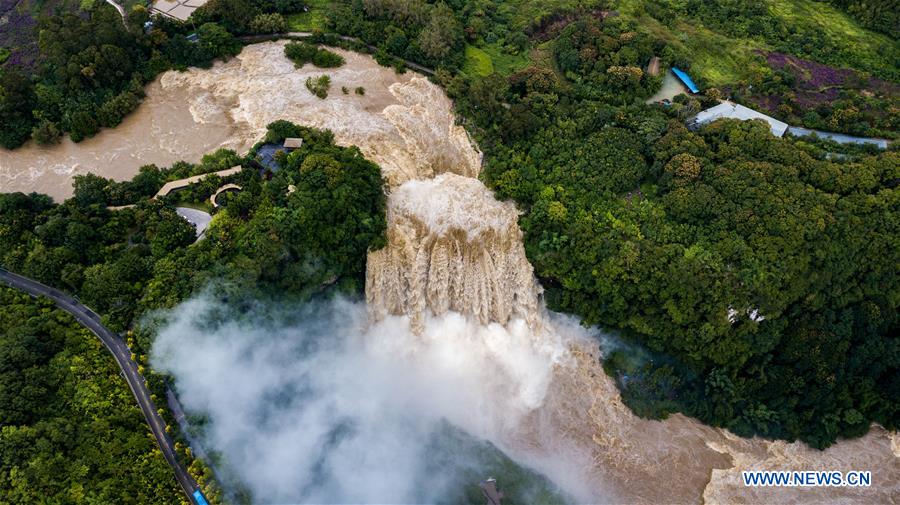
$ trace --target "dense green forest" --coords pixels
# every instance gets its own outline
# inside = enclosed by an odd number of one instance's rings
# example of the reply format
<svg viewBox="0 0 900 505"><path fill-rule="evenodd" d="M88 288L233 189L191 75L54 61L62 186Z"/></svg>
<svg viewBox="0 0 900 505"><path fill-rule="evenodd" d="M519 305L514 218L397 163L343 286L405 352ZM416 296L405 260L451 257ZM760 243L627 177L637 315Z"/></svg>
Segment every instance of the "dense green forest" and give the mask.
<svg viewBox="0 0 900 505"><path fill-rule="evenodd" d="M229 150L209 154L198 164L179 163L165 170L148 165L130 182L116 182L93 175L75 177L74 196L60 205L38 194L0 194L0 264L9 269L78 295L83 302L104 316L107 324L118 330L127 329L142 311L171 307L214 279L224 281L242 297L278 293L304 297L328 288L356 294L364 283L366 250L384 244L385 200L379 167L364 159L357 149L335 147L332 134L279 122L271 124L266 142L279 142L288 136L304 138L303 146L282 159L284 168L262 178L252 152L245 160ZM195 238L194 228L175 213L173 202L202 205L223 181L213 176L184 191L176 192L161 201L148 199L168 180L220 170L243 162L247 168L232 178L244 188L239 194L226 196L203 240L192 246ZM137 203L136 207L112 211L107 205L119 205Z"/></svg>
<svg viewBox="0 0 900 505"><path fill-rule="evenodd" d="M545 289L551 308L580 315L586 323L616 328L624 339L639 346L610 356L606 370L620 378L625 400L640 415L661 417L677 410L742 434L801 440L822 448L842 436L859 436L875 421L892 428L900 417L899 264L900 209L896 187L900 178L900 156L896 150L881 153L808 141L773 138L764 123L724 121L692 133L683 121L728 91L712 89L704 96L678 97L671 106L645 105L642 101L659 87L659 78L645 73L650 57L659 56L664 64L693 68L691 44L672 43L671 35L686 19L737 40L759 40L758 23L768 23L770 48L859 70L841 74L870 95L843 96L834 110L796 100L784 115L804 114L816 126L858 133L897 134L896 114L866 116L871 110L897 103L897 44L872 35L884 51L859 57L826 27L818 31L772 12L784 4L656 2L640 13L626 9L617 17L596 9L540 12L532 23L495 2L447 2L456 15L458 36L445 36L444 54L421 55L421 34L431 5L406 2L336 2L328 19L332 28L379 44L379 50L440 67L434 79L445 87L486 154L483 178L501 197L514 199L525 212L521 219L528 254ZM531 48L518 65L484 73L472 69L499 67L488 50L497 43L510 60ZM784 73L761 69L773 93L794 92ZM801 60L789 60L812 81L837 69ZM669 23L670 33L643 21L650 14ZM476 45L489 60L467 65ZM867 82L859 71L871 71L889 81ZM748 59L760 68L771 63L761 56ZM790 38L779 33L799 26ZM732 90L748 92L737 80Z"/></svg>
<svg viewBox="0 0 900 505"><path fill-rule="evenodd" d="M870 3L793 0L706 2L558 2L474 0L338 0L321 9L325 28L372 43L380 62L402 57L437 69L434 78L455 101L460 117L485 153L484 181L501 197L519 203L526 250L553 309L578 314L587 323L617 330L631 348L608 357L606 369L620 380L625 401L639 414L658 418L679 411L741 434L803 440L821 448L841 437L862 435L873 421L895 429L900 418L900 271L900 151L880 152L800 139L775 139L763 123L722 121L695 132L683 126L690 116L726 95L810 126L896 139L900 48ZM356 150L335 147L330 134L276 122L266 140L303 136L304 147L281 159L277 172L262 170L253 158L222 151L196 165L181 163L164 170L148 166L132 181L120 184L93 175L76 179L74 198L58 205L39 195L0 195L0 265L78 294L115 328L125 329L146 309L171 307L211 281L223 281L230 302L271 294L305 298L324 291L358 292L362 287L366 250L383 244L384 198L379 171ZM278 20L259 16L298 8L243 0L214 0L195 13L201 44L187 42L188 26L161 21L152 31L127 30L102 7L69 23L45 22L60 40L41 43L49 65L34 77L7 70L0 77L0 125L5 145L68 131L76 138L116 122L137 103L141 84L161 70L235 53L235 34L272 31ZM230 167L239 162L247 168L232 179L243 187L216 215L205 240L193 245L193 232L174 212L172 203L202 203L222 181L213 178L161 202L147 200L166 180ZM646 70L651 57L688 69L705 89L702 95L677 97L670 106L644 103L661 82ZM136 208L110 212L105 206L138 202ZM139 345L147 349L151 336L141 335Z"/></svg>
<svg viewBox="0 0 900 505"><path fill-rule="evenodd" d="M287 136L304 138L303 147L279 158L277 173L259 167L254 151L243 159L230 151L215 152L197 164L179 163L165 170L148 165L130 182L117 182L91 175L76 178L74 196L60 205L40 194L0 194L0 265L69 292L102 315L106 325L121 331L131 327L149 310L172 307L211 283L222 288L218 296L239 308L265 296L305 299L339 293L356 297L364 283L366 250L384 245L385 198L379 166L365 160L357 149L335 147L332 134L276 121L263 141L279 144ZM123 409L129 416L106 418L108 411L117 408L109 391L117 382L115 366L98 341L45 302L27 304L10 290L0 290L0 367L3 435L0 439L1 485L15 504L42 501L35 497L59 494L63 502L89 498L102 503L171 503L179 492L165 461L135 452L154 447L137 408ZM195 243L194 228L175 213L174 203L202 206L223 181L214 175L161 201L149 200L165 181L218 170L239 163L247 167L232 179L244 188L237 194L227 194L203 240ZM144 364L153 334L140 328L129 335L129 344ZM151 390L162 397L161 377L149 375ZM121 382L123 393L116 392L115 402L127 401L130 394ZM142 474L136 478L127 472L109 473L120 465ZM107 205L138 203L135 207L112 211ZM67 443L58 437L75 431L79 435ZM116 439L104 433L114 425ZM136 462L126 466L119 454ZM103 445L88 447L91 441L103 440Z"/></svg>
<svg viewBox="0 0 900 505"><path fill-rule="evenodd" d="M36 300L11 289L0 288L0 504L49 503L146 503L165 504L184 503L184 497L145 423L144 418L113 359L95 336L47 300Z"/></svg>

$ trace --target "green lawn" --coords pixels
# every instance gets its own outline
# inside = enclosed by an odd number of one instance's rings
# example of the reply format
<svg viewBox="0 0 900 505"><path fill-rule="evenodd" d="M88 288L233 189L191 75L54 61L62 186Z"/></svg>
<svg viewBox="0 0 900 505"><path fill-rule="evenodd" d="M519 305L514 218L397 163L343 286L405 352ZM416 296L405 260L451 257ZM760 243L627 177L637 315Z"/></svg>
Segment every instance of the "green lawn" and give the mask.
<svg viewBox="0 0 900 505"><path fill-rule="evenodd" d="M518 54L514 55L504 52L502 47L498 44L483 45L481 49L490 57L495 71L502 75L509 75L530 65L530 60L526 54Z"/></svg>
<svg viewBox="0 0 900 505"><path fill-rule="evenodd" d="M465 51L465 60L462 71L468 75L484 77L496 72L501 75L506 76L511 74L528 66L530 62L528 56L523 54L513 55L506 53L499 44L491 44L478 47L467 45Z"/></svg>
<svg viewBox="0 0 900 505"><path fill-rule="evenodd" d="M306 4L309 8L308 12L289 15L286 19L290 31L303 31L308 32L316 30L325 31L326 17L326 9L331 0L307 0Z"/></svg>
<svg viewBox="0 0 900 505"><path fill-rule="evenodd" d="M465 60L462 71L471 76L476 76L485 77L494 73L494 67L491 56L482 49L469 45L465 46Z"/></svg>

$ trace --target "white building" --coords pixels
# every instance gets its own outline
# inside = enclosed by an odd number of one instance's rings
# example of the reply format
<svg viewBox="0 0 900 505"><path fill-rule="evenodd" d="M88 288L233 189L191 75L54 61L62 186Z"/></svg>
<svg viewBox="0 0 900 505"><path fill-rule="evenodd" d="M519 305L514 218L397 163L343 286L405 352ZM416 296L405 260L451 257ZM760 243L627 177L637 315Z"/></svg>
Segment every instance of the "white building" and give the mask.
<svg viewBox="0 0 900 505"><path fill-rule="evenodd" d="M692 123L695 126L703 125L722 118L729 118L742 120L761 119L767 122L770 125L771 133L777 137L782 137L788 128L787 124L776 119L741 105L726 101L722 101L721 103L713 107L700 112L693 118Z"/></svg>

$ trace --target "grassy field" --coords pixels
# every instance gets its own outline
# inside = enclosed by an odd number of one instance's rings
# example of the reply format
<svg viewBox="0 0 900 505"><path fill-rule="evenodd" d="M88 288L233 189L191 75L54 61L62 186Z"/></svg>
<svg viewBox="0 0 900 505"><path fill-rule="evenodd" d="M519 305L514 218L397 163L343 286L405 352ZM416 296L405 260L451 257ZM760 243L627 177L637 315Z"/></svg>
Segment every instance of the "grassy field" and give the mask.
<svg viewBox="0 0 900 505"><path fill-rule="evenodd" d="M289 15L286 19L290 31L304 31L325 30L326 18L326 9L331 0L307 0L306 3L309 8L308 12Z"/></svg>
<svg viewBox="0 0 900 505"><path fill-rule="evenodd" d="M497 44L490 44L477 47L467 44L465 52L465 61L462 71L468 75L484 77L496 72L501 75L509 75L528 66L530 62L528 56L520 54L512 55L504 52L502 47Z"/></svg>
<svg viewBox="0 0 900 505"><path fill-rule="evenodd" d="M514 29L521 29L531 25L548 16L555 11L571 11L580 8L589 9L598 8L605 3L598 0L506 0L497 4L498 11L508 16Z"/></svg>
<svg viewBox="0 0 900 505"><path fill-rule="evenodd" d="M528 56L524 54L513 55L503 51L503 48L497 44L489 44L480 48L490 57L495 71L502 75L507 75L527 67L530 63Z"/></svg>
<svg viewBox="0 0 900 505"><path fill-rule="evenodd" d="M642 29L666 41L681 53L689 56L691 64L691 74L702 77L707 86L721 86L743 80L768 69L754 53L755 49L778 51L778 42L752 38L738 38L725 35L709 29L697 20L685 19L673 20L668 27L645 13L642 0L617 0L616 7L624 18L635 20ZM883 65L891 53L898 54L898 45L888 37L864 29L844 13L826 4L809 0L765 0L773 17L781 18L787 25L819 32L839 45L841 52L831 55L833 60L822 62L837 66L851 66L858 69L871 69Z"/></svg>
<svg viewBox="0 0 900 505"><path fill-rule="evenodd" d="M462 69L463 72L471 76L476 76L485 77L495 72L491 56L482 49L469 45L465 47L465 62Z"/></svg>
<svg viewBox="0 0 900 505"><path fill-rule="evenodd" d="M895 69L900 63L900 45L885 35L865 29L843 12L830 5L810 0L770 0L770 13L792 26L804 26L812 30L823 33L826 37L839 43L839 50L834 56L842 60L852 61L862 68L876 68L884 65L886 61L892 62Z"/></svg>

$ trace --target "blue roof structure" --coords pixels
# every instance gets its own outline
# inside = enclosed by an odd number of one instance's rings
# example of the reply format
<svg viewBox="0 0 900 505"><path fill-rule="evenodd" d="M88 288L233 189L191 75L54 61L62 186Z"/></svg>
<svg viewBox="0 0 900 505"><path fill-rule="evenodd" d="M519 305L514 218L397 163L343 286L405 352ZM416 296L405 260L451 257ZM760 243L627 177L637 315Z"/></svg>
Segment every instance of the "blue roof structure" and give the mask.
<svg viewBox="0 0 900 505"><path fill-rule="evenodd" d="M208 503L203 495L200 490L195 490L193 494L192 495L197 505L208 505Z"/></svg>
<svg viewBox="0 0 900 505"><path fill-rule="evenodd" d="M683 82L692 93L698 93L699 89L688 74L676 67L672 67L671 69L674 74Z"/></svg>

